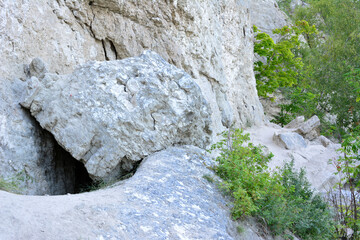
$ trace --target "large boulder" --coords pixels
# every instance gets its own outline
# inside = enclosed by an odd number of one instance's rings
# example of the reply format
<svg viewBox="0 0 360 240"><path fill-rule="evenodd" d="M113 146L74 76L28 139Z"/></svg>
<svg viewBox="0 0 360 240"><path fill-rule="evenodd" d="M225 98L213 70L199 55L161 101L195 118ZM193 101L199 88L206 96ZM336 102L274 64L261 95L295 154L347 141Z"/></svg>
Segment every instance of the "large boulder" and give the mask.
<svg viewBox="0 0 360 240"><path fill-rule="evenodd" d="M57 0L7 0L0 3L0 61L0 75L9 82L14 78L26 78L23 66L37 56L41 58L49 65L49 71L61 74L71 73L77 65L82 64L90 60L113 60L136 56L149 49L157 52L167 61L191 74L203 91L212 111L214 133L220 132L232 124L243 127L263 123L263 110L257 96L253 71L253 37L252 28L246 3L238 0L184 1L159 1L133 0L125 1L83 0L79 1Z"/></svg>
<svg viewBox="0 0 360 240"><path fill-rule="evenodd" d="M173 147L154 154L144 160L133 177L119 183L113 187L97 191L82 194L58 196L38 196L30 197L12 194L0 191L0 213L1 217L0 232L0 239L26 239L30 240L63 239L157 239L238 239L235 224L231 219L228 204L216 186L206 180L203 176L207 175L211 177L213 173L204 165L213 163L205 155L204 151L192 146Z"/></svg>
<svg viewBox="0 0 360 240"><path fill-rule="evenodd" d="M307 147L307 145L303 137L297 133L291 132L285 132L281 133L274 133L273 139L278 145L287 149L290 150L298 149Z"/></svg>
<svg viewBox="0 0 360 240"><path fill-rule="evenodd" d="M303 123L299 125L299 126L296 131L307 139L312 140L320 136L320 132L319 128L321 123L320 124L320 119L315 115Z"/></svg>
<svg viewBox="0 0 360 240"><path fill-rule="evenodd" d="M79 67L71 75L41 74L45 76L39 79L33 76L29 79L28 96L21 105L27 107L43 128L52 133L59 144L78 160L82 161L93 179L105 179L115 177L124 172L132 170L137 161L155 152L175 144L191 144L204 148L209 144L212 132L210 128L211 120L211 111L198 86L187 73L169 64L154 52L147 51L140 56L117 61L99 62L90 62Z"/></svg>

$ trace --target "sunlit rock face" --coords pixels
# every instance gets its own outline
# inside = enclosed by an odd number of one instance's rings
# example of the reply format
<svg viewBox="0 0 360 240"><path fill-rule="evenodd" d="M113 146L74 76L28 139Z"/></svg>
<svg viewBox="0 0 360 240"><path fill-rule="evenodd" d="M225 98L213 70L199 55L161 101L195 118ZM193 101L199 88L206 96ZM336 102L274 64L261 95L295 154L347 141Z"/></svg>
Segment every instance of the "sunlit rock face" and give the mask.
<svg viewBox="0 0 360 240"><path fill-rule="evenodd" d="M117 61L91 62L80 66L70 75L61 75L45 73L37 73L41 77L32 76L28 81L28 95L22 105L30 109L30 113L35 117L42 127L52 133L59 144L75 158L83 162L91 177L97 180L104 180L108 178L115 177L133 169L135 163L154 152L158 151L175 144L190 144L205 148L211 141L211 111L198 86L188 74L168 63L153 51L147 51L140 56ZM31 66L39 64L35 61Z"/></svg>

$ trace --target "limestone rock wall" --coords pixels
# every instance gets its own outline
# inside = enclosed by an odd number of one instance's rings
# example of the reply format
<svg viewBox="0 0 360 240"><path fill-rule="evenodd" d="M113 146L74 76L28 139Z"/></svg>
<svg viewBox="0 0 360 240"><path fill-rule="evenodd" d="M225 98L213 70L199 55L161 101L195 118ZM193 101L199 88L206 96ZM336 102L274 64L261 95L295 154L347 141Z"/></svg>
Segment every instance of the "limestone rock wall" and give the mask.
<svg viewBox="0 0 360 240"><path fill-rule="evenodd" d="M232 124L243 127L263 123L263 110L256 93L255 82L252 67L253 57L250 12L246 1L232 0L191 1L187 0L169 1L158 1L132 0L126 1L76 0L2 0L0 4L0 66L1 94L6 97L14 90L15 95L6 101L2 101L0 116L3 125L6 130L7 142L0 140L2 155L0 159L0 176L15 175L20 170L32 164L28 162L52 162L51 158L47 153L52 152L51 146L56 143L41 137L41 130L17 104L23 100L23 81L29 77L28 65L34 57L40 57L46 64L50 72L64 74L72 72L76 66L90 60L113 60L138 55L148 48L157 52L166 60L189 73L200 87L212 110L212 122L213 136ZM35 174L35 170L28 170L29 174L34 177L35 182L45 178L49 171ZM18 168L11 170L8 165L9 158L17 162ZM34 188L31 192L41 194L47 191L35 191L35 184L27 183L29 189ZM24 150L23 146L39 154L33 154ZM11 151L3 146L7 144L12 146ZM48 179L57 179L53 175Z"/></svg>
<svg viewBox="0 0 360 240"><path fill-rule="evenodd" d="M256 25L260 30L269 34L273 39L277 40L278 36L274 35L272 32L273 29L280 28L291 23L288 18L286 14L280 9L276 0L256 0L252 1L249 1L248 7L252 10L250 12L252 24Z"/></svg>
<svg viewBox="0 0 360 240"><path fill-rule="evenodd" d="M262 121L262 108L258 101L252 69L252 33L249 15L246 7L242 5L242 1L231 0L195 1L186 0L178 1L162 1L154 2L133 0L129 1L110 1L96 0L91 2L91 8L87 6L88 2L83 1L81 10L84 16L90 16L89 11L93 14L93 19L83 18L78 20L86 25L88 21L95 38L102 41L108 59L123 58L138 55L145 49L151 49L157 52L169 62L191 74L196 80L202 89L213 110L214 129L220 131L234 123L238 126L243 126L258 124Z"/></svg>

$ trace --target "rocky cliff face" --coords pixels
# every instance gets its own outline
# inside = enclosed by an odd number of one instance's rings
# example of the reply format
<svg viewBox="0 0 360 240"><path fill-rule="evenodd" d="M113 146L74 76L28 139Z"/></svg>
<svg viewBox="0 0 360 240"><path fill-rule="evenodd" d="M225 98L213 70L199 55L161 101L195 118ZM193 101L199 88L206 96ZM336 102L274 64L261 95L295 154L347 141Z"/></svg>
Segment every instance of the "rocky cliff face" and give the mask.
<svg viewBox="0 0 360 240"><path fill-rule="evenodd" d="M277 40L278 36L274 35L272 32L273 29L280 28L291 23L288 18L286 14L282 12L278 5L276 0L257 0L255 1L249 1L249 8L251 9L250 13L252 22L253 25L257 26L260 30L269 34L273 39Z"/></svg>
<svg viewBox="0 0 360 240"><path fill-rule="evenodd" d="M166 60L189 73L200 87L211 109L213 136L233 124L238 127L243 127L261 123L263 119L262 107L257 97L252 67L252 33L249 13L246 2L237 0L225 1L164 1L158 2L133 0L129 1L119 1L83 0L79 1L63 0L46 0L34 1L6 0L0 2L0 69L2 104L0 111L2 136L0 142L0 175L4 177L12 176L19 172L25 173L26 178L31 180L26 183L29 194L43 194L49 192L49 188L41 188L48 179L52 179L48 185L55 185L56 181L63 182L60 177L56 177L50 174L55 167L66 163L53 164L55 143L51 138L41 137L45 134L18 104L24 100L24 82L30 75L29 64L34 57L42 58L50 72L61 74L70 73L78 65L90 60L113 60L138 55L144 50L149 49L156 51ZM46 166L41 172L33 172L35 166ZM66 192L65 187L58 192Z"/></svg>

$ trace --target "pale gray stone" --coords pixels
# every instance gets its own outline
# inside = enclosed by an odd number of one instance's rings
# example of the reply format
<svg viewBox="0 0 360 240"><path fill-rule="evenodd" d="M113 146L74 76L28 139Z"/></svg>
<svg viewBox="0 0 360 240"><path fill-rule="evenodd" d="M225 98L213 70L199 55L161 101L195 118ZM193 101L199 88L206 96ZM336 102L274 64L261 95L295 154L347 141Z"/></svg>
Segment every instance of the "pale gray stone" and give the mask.
<svg viewBox="0 0 360 240"><path fill-rule="evenodd" d="M305 148L308 146L307 145L303 137L300 135L296 133L292 132L285 132L283 133L276 133L274 134L273 139L278 145L290 150L292 150L301 148Z"/></svg>
<svg viewBox="0 0 360 240"><path fill-rule="evenodd" d="M321 135L319 133L320 119L315 115L303 123L299 125L299 126L296 131L298 133L305 137L307 139L312 140Z"/></svg>
<svg viewBox="0 0 360 240"><path fill-rule="evenodd" d="M212 120L213 137L230 126L243 127L262 124L264 117L262 107L257 96L253 68L253 33L246 1L232 0L188 1L158 1L134 0L126 1L104 0L89 1L41 0L37 1L23 0L7 0L1 2L0 13L0 33L0 44L1 56L0 75L9 82L13 77L26 78L23 72L23 64L28 63L35 57L41 58L47 65L49 72L64 74L71 73L77 65L82 64L90 60L110 60L136 56L148 49L154 50L167 61L191 74L202 90L212 110Z"/></svg>
<svg viewBox="0 0 360 240"><path fill-rule="evenodd" d="M19 193L35 195L52 194L64 194L68 192L74 192L75 175L74 168L75 170L74 162L70 162L61 156L61 149L59 149L51 134L44 131L28 112L21 108L19 103L25 95L26 83L16 78L11 82L0 79L0 174L0 178L10 181L15 181L19 189ZM38 80L34 76L32 79Z"/></svg>
<svg viewBox="0 0 360 240"><path fill-rule="evenodd" d="M273 34L272 32L274 29L281 28L286 25L292 24L288 17L279 7L276 0L247 0L250 11L251 20L252 24L258 27L262 31L268 34L276 41L280 38L280 35Z"/></svg>
<svg viewBox="0 0 360 240"><path fill-rule="evenodd" d="M58 143L66 149L75 158L83 162L91 177L95 179L106 179L131 170L136 162L156 151L159 151L174 144L191 144L205 148L210 142L212 132L210 128L211 120L211 111L198 86L187 73L169 64L153 51L146 51L141 56L117 61L99 62L90 62L77 68L73 74L67 75L46 74L44 78L40 80L33 77L29 80L28 96L22 106L29 108L31 113L43 127L54 135Z"/></svg>
<svg viewBox="0 0 360 240"><path fill-rule="evenodd" d="M318 139L320 142L324 147L328 147L329 145L334 144L332 141L324 136L321 135Z"/></svg>
<svg viewBox="0 0 360 240"><path fill-rule="evenodd" d="M285 126L285 128L299 128L301 124L303 124L305 121L305 117L303 116L298 116Z"/></svg>
<svg viewBox="0 0 360 240"><path fill-rule="evenodd" d="M33 76L38 78L41 79L44 77L47 72L47 69L44 62L39 58L34 58L30 64L29 67L29 73L31 77Z"/></svg>
<svg viewBox="0 0 360 240"><path fill-rule="evenodd" d="M35 67L30 71L29 63L36 57L46 63L47 70L52 73L65 74L71 73L76 66L91 60L103 61L135 56L147 49L155 50L167 61L191 74L201 89L212 110L212 120L213 138L216 142L216 134L223 131L229 126L244 127L262 124L264 116L262 107L257 96L253 68L253 32L246 1L231 0L191 1L159 1L131 0L127 1L47 0L32 1L28 0L2 0L0 4L0 66L1 86L5 87L4 93L12 91L8 87L17 79L23 80L31 78L36 90L36 82L44 76L35 74ZM32 176L44 176L33 168L45 158L33 152L34 148L42 152L43 140L32 134L32 120L22 113L18 104L23 100L21 84L16 83L14 91L18 93L15 98L6 96L7 103L0 106L8 110L6 117L6 127L8 134L6 138L16 146L22 143L26 148L13 147L7 151L7 159L12 159L13 165L28 166L26 170ZM55 183L44 180L42 185L29 182L27 186L32 189L29 193L45 193ZM23 167L7 167L0 169L3 176L6 168L6 177L14 177ZM38 192L32 186L44 189ZM130 83L128 88L134 90L134 86ZM44 150L50 154L52 151ZM50 161L51 157L45 157ZM0 160L6 162L5 158Z"/></svg>
<svg viewBox="0 0 360 240"><path fill-rule="evenodd" d="M74 195L38 197L19 196L0 191L0 213L2 221L0 225L0 239L21 239L25 236L29 240L46 239L111 239L115 240L132 239L137 240L184 239L238 239L236 228L236 223L231 220L229 203L222 195L215 184L207 181L204 176L214 177L213 172L205 166L214 163L206 156L206 152L193 146L185 146L181 147L172 147L147 157L142 163L132 178L119 182L112 187L94 192Z"/></svg>

